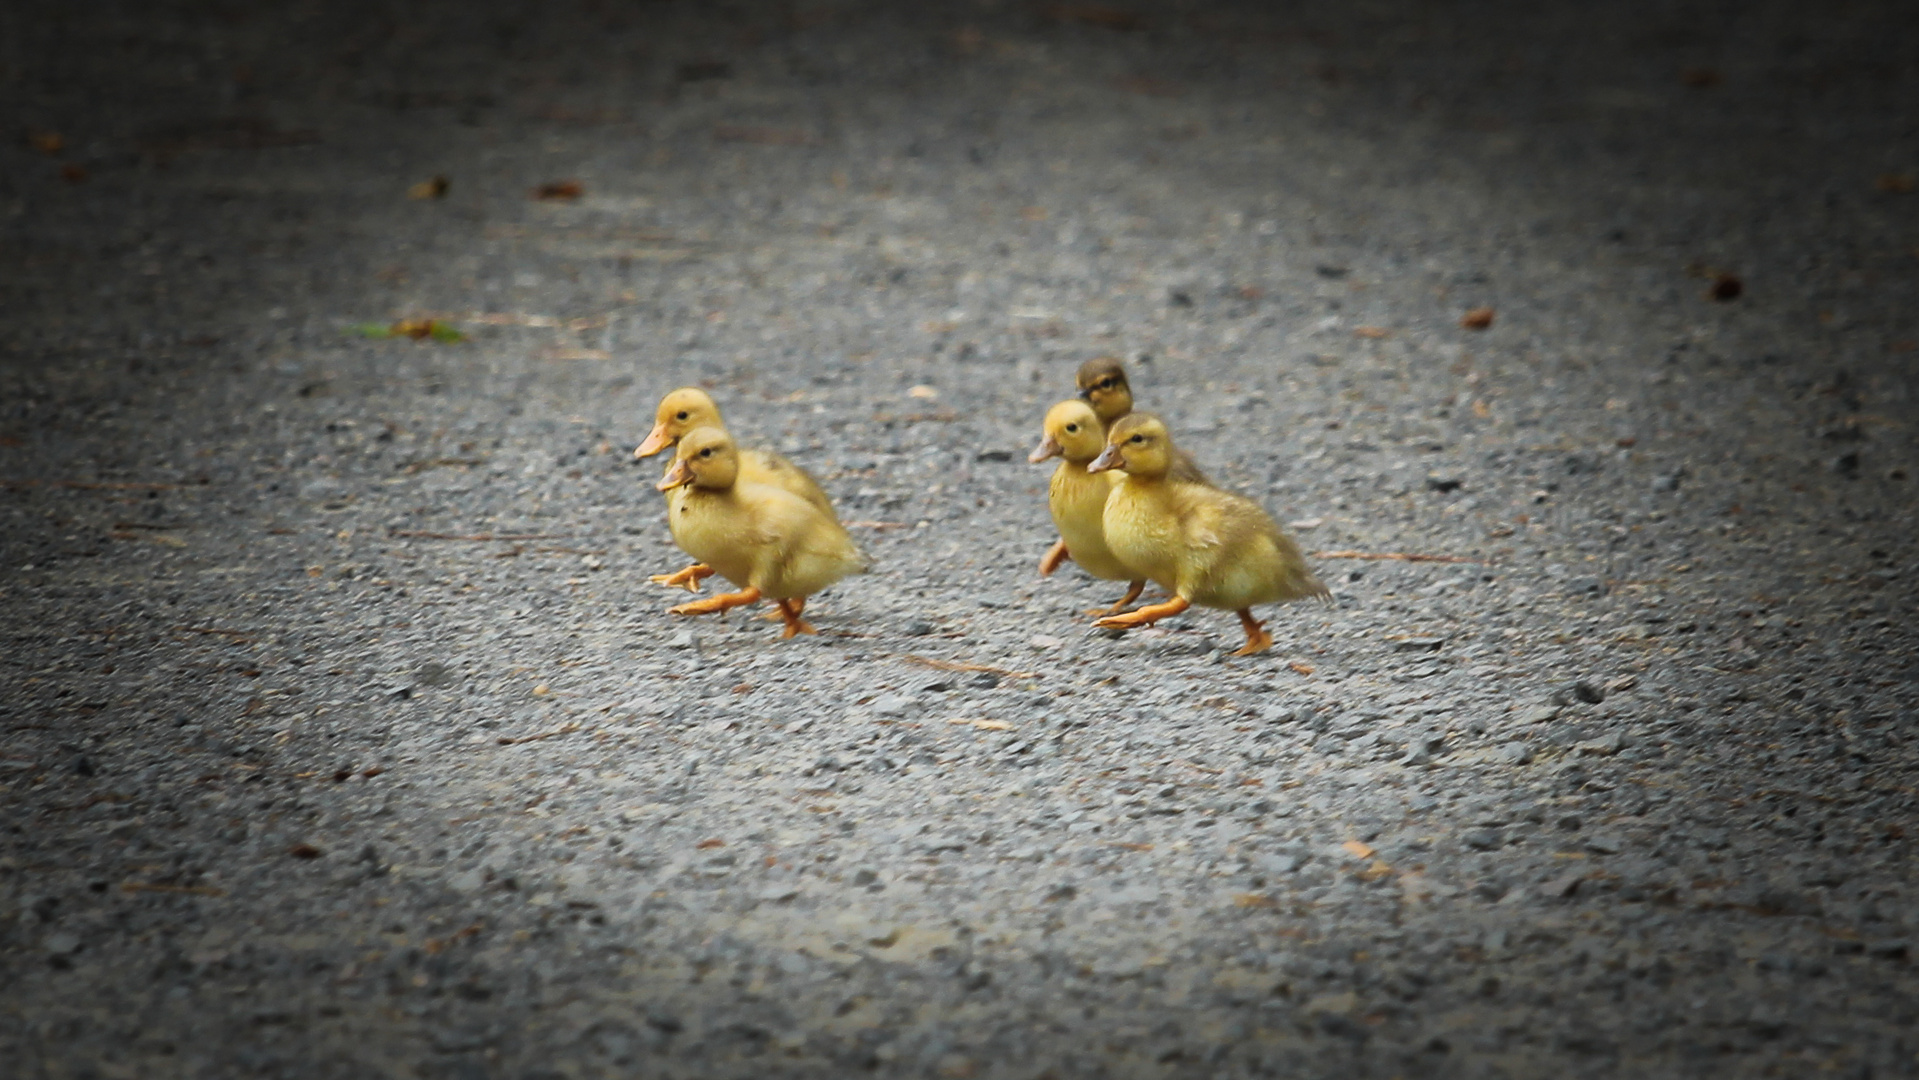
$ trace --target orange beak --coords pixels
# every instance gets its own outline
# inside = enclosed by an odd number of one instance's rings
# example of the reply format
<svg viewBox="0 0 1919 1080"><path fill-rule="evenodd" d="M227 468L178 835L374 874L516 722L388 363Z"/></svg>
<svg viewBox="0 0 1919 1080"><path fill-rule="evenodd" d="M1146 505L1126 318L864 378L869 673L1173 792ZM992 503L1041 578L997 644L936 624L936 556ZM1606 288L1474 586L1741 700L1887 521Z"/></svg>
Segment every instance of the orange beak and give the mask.
<svg viewBox="0 0 1919 1080"><path fill-rule="evenodd" d="M644 440L634 451L635 460L653 456L672 444L672 440L665 431L664 425L656 423Z"/></svg>
<svg viewBox="0 0 1919 1080"><path fill-rule="evenodd" d="M1118 446L1109 444L1099 456L1087 466L1087 473L1097 473L1115 469L1124 469L1124 462Z"/></svg>
<svg viewBox="0 0 1919 1080"><path fill-rule="evenodd" d="M694 473L684 460L676 460L673 465L657 484L657 489L662 492L667 492L688 484L692 483L695 478Z"/></svg>
<svg viewBox="0 0 1919 1080"><path fill-rule="evenodd" d="M1038 445L1029 456L1029 463L1039 463L1062 453L1063 449L1059 442L1049 434Z"/></svg>

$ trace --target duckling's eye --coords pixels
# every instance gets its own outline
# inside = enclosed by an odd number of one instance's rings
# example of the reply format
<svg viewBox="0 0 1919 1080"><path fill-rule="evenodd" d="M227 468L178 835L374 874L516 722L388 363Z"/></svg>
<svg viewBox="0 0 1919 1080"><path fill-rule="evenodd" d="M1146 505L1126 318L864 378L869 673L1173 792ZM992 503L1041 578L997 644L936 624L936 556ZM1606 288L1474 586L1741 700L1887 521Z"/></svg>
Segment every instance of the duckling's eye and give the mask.
<svg viewBox="0 0 1919 1080"><path fill-rule="evenodd" d="M1137 444L1143 443L1146 438L1142 435L1136 434L1128 440L1130 443Z"/></svg>
<svg viewBox="0 0 1919 1080"><path fill-rule="evenodd" d="M1069 433L1075 433L1079 430L1079 426L1076 424L1067 424L1065 430Z"/></svg>
<svg viewBox="0 0 1919 1080"><path fill-rule="evenodd" d="M681 410L676 415L676 419L683 421L687 420L689 417L689 412L685 410Z"/></svg>
<svg viewBox="0 0 1919 1080"><path fill-rule="evenodd" d="M709 458L712 456L713 452L712 448L705 448L700 453L701 458Z"/></svg>

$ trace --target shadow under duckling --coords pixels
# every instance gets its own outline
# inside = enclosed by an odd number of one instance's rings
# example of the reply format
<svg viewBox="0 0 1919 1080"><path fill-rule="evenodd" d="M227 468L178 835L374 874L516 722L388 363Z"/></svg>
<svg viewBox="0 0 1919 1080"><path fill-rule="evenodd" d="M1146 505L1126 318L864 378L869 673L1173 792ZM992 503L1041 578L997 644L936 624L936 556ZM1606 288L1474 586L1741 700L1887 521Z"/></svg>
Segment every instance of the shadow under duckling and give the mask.
<svg viewBox="0 0 1919 1080"><path fill-rule="evenodd" d="M1061 459L1050 480L1048 506L1060 538L1040 561L1040 576L1049 576L1068 558L1097 579L1129 582L1129 590L1116 604L1087 614L1112 615L1128 609L1144 589L1145 579L1120 562L1107 545L1102 520L1105 504L1118 479L1113 473L1091 474L1086 469L1105 449L1105 430L1089 404L1076 398L1057 403L1045 414L1043 439L1028 459L1035 464L1057 457Z"/></svg>
<svg viewBox="0 0 1919 1080"><path fill-rule="evenodd" d="M656 423L633 453L637 461L677 445L688 432L701 428L725 430L716 401L707 393L697 387L683 387L665 394L656 410ZM746 449L739 451L741 481L774 486L798 496L838 520L829 498L810 474L781 455L768 450ZM697 594L702 580L715 572L711 566L695 564L673 573L649 576L650 581L671 587L682 587ZM669 492L668 505L671 516L676 496Z"/></svg>
<svg viewBox="0 0 1919 1080"><path fill-rule="evenodd" d="M1117 421L1109 430L1104 451L1087 469L1094 475L1117 469L1125 474L1105 504L1101 520L1107 545L1123 564L1166 589L1171 599L1097 620L1096 627L1124 629L1148 625L1196 605L1237 612L1247 643L1233 655L1246 656L1270 649L1274 639L1250 613L1254 605L1313 598L1331 603L1331 593L1311 572L1300 549L1259 505L1245 497L1170 476L1175 449L1168 429L1156 416L1134 413Z"/></svg>
<svg viewBox="0 0 1919 1080"><path fill-rule="evenodd" d="M669 526L675 541L685 552L741 590L675 606L668 611L677 615L707 614L753 604L763 598L775 600L785 625L782 638L817 632L800 617L807 597L853 574L865 573L870 563L832 513L781 487L744 480L743 455L725 430L711 427L691 430L680 437L675 462L657 485L660 491L678 494L669 500Z"/></svg>
<svg viewBox="0 0 1919 1080"><path fill-rule="evenodd" d="M1135 403L1123 365L1116 357L1100 356L1085 361L1076 372L1076 384L1079 396L1091 406L1102 425L1108 428L1117 421L1133 412ZM1183 450L1175 450L1170 475L1174 480L1211 486L1211 482L1190 454Z"/></svg>

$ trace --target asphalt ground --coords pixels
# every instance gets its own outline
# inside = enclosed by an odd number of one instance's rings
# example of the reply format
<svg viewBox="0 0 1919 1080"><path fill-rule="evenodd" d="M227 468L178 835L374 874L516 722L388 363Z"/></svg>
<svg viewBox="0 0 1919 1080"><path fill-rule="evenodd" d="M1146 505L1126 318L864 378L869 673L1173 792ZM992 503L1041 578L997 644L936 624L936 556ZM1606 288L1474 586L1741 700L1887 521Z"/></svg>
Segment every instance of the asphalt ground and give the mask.
<svg viewBox="0 0 1919 1080"><path fill-rule="evenodd" d="M1919 71L1906 4L1343 5L25 4L0 10L0 705L0 1073L24 1077L1233 1077L1908 1076L1915 1074L1915 436L1919 314ZM1083 359L1123 357L1138 394L1221 484L1260 500L1305 546L1336 604L1266 609L1276 648L1241 660L1232 616L1200 610L1121 637L1088 630L1117 585L1035 570L1052 537L1031 445ZM680 620L647 575L679 567L638 443L661 393L705 385L743 442L777 449L818 475L876 565L808 605L819 636L787 641L749 613ZM389 332L437 319L448 341Z"/></svg>

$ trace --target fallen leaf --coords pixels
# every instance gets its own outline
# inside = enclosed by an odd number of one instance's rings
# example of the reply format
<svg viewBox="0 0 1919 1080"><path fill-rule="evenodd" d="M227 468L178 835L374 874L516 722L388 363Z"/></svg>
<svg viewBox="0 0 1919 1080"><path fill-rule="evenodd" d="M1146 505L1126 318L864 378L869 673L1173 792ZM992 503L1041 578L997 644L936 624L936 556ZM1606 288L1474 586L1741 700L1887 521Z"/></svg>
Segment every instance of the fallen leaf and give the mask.
<svg viewBox="0 0 1919 1080"><path fill-rule="evenodd" d="M308 860L319 858L324 853L317 847L308 843L298 843L290 847L287 853L291 856L299 859Z"/></svg>
<svg viewBox="0 0 1919 1080"><path fill-rule="evenodd" d="M1886 173L1876 177L1874 184L1877 191L1890 194L1907 194L1919 189L1919 174L1909 173L1898 174L1894 173Z"/></svg>
<svg viewBox="0 0 1919 1080"><path fill-rule="evenodd" d="M1293 671L1301 675L1312 675L1316 669L1312 665L1296 661L1288 663L1288 667Z"/></svg>
<svg viewBox="0 0 1919 1080"><path fill-rule="evenodd" d="M438 175L411 185L407 191L408 198L415 200L434 200L443 198L449 190L450 182L445 176Z"/></svg>
<svg viewBox="0 0 1919 1080"><path fill-rule="evenodd" d="M700 850L717 848L725 846L725 842L719 838L708 838L697 843L695 848Z"/></svg>
<svg viewBox="0 0 1919 1080"><path fill-rule="evenodd" d="M937 389L929 385L916 385L908 390L909 396L919 399L928 400L934 400L939 396Z"/></svg>
<svg viewBox="0 0 1919 1080"><path fill-rule="evenodd" d="M30 146L42 153L50 156L60 154L64 148L64 137L57 132L41 130L30 130L27 134L27 141Z"/></svg>
<svg viewBox="0 0 1919 1080"><path fill-rule="evenodd" d="M1461 563L1476 564L1478 560L1458 556L1412 553L1387 552L1382 553L1345 550L1343 551L1315 551L1311 553L1314 558L1401 561L1408 562Z"/></svg>
<svg viewBox="0 0 1919 1080"><path fill-rule="evenodd" d="M1394 872L1392 867L1382 860L1374 860L1370 865L1355 875L1360 881L1371 882L1390 875Z"/></svg>
<svg viewBox="0 0 1919 1080"><path fill-rule="evenodd" d="M351 328L351 332L370 338L406 337L418 340L429 338L442 343L455 343L467 340L467 336L450 324L438 319L403 319L390 324L368 323L359 324Z"/></svg>
<svg viewBox="0 0 1919 1080"><path fill-rule="evenodd" d="M1361 338L1377 340L1391 337L1391 331L1382 327L1370 326L1361 326L1354 329L1354 336Z"/></svg>
<svg viewBox="0 0 1919 1080"><path fill-rule="evenodd" d="M579 199L584 193L583 185L578 180L562 180L544 183L532 190L531 197L543 201L571 201Z"/></svg>
<svg viewBox="0 0 1919 1080"><path fill-rule="evenodd" d="M1728 302L1736 299L1743 293L1743 284L1740 278L1729 273L1717 275L1708 291L1709 298L1715 301Z"/></svg>
<svg viewBox="0 0 1919 1080"><path fill-rule="evenodd" d="M69 163L61 167L60 174L63 180L72 184L78 184L85 183L89 177L88 171L78 165Z"/></svg>
<svg viewBox="0 0 1919 1080"><path fill-rule="evenodd" d="M1255 893L1239 893L1234 898L1235 907L1246 908L1273 908L1278 906L1277 901L1268 895Z"/></svg>
<svg viewBox="0 0 1919 1080"><path fill-rule="evenodd" d="M988 719L980 719L972 722L974 727L978 730L995 731L1006 731L1013 730L1013 726L1010 722Z"/></svg>
<svg viewBox="0 0 1919 1080"><path fill-rule="evenodd" d="M550 687L546 684L539 684L533 688L532 693L535 696L544 696L550 693Z"/></svg>
<svg viewBox="0 0 1919 1080"><path fill-rule="evenodd" d="M1460 320L1460 325L1464 328L1474 330L1484 330L1490 327L1494 321L1495 311L1490 307L1477 307L1467 311Z"/></svg>
<svg viewBox="0 0 1919 1080"><path fill-rule="evenodd" d="M1373 857L1374 849L1362 842L1355 840L1350 840L1342 843L1342 849L1359 859L1367 859Z"/></svg>
<svg viewBox="0 0 1919 1080"><path fill-rule="evenodd" d="M1489 404L1482 399L1475 399L1471 406L1474 416L1481 419L1485 419L1491 417L1491 409Z"/></svg>

